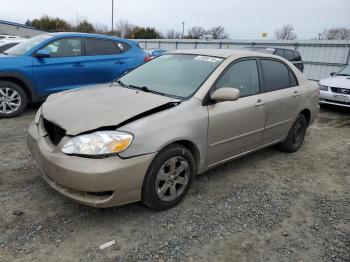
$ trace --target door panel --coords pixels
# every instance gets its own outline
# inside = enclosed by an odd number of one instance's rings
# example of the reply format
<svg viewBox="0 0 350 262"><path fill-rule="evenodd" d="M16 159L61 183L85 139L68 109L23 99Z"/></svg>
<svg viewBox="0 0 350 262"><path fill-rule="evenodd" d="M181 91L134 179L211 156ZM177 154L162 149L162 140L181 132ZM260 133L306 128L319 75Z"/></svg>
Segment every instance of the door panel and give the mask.
<svg viewBox="0 0 350 262"><path fill-rule="evenodd" d="M292 87L271 92L265 93L263 98L265 102L266 112L266 117L265 128L263 136L263 144L271 143L277 140L280 140L285 138L298 112L300 100L298 95L298 91L299 87Z"/></svg>
<svg viewBox="0 0 350 262"><path fill-rule="evenodd" d="M262 141L263 145L275 142L279 140L283 140L287 135L292 124L298 113L300 101L299 96L299 88L297 80L287 65L278 60L268 59L261 59L261 63L263 78L263 84L264 98L266 110L266 117L265 128Z"/></svg>
<svg viewBox="0 0 350 262"><path fill-rule="evenodd" d="M104 83L109 82L116 78L125 72L129 67L128 57L124 54L117 54L119 55L114 55L92 56L88 56L86 61L87 83L89 84L100 83Z"/></svg>
<svg viewBox="0 0 350 262"><path fill-rule="evenodd" d="M207 160L209 165L211 165L255 148L259 147L262 137L265 120L265 110L263 104L256 104L263 99L263 95L255 95L253 96L245 97L235 101L231 101L223 102L208 106L209 118L208 143Z"/></svg>
<svg viewBox="0 0 350 262"><path fill-rule="evenodd" d="M85 58L81 52L81 38L64 38L62 39L57 39L47 45L42 49L48 50L50 54L50 58L33 58L33 72L36 85L40 94L47 94L73 88L81 86L86 83L85 70Z"/></svg>

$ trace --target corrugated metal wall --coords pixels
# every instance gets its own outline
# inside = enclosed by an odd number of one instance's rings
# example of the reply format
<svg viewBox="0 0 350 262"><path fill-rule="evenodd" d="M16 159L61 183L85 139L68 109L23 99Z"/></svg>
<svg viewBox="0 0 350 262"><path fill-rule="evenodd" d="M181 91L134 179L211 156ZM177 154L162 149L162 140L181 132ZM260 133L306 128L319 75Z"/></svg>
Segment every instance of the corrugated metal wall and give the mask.
<svg viewBox="0 0 350 262"><path fill-rule="evenodd" d="M166 50L183 49L221 48L240 49L247 46L262 46L279 47L291 49L299 51L301 55L305 65L304 73L308 79L315 80L319 80L323 78L328 77L331 72L337 71L346 64L349 64L350 54L350 41L346 40L294 40L290 41L276 40L252 40L218 41L189 40L183 39L170 40L164 39L139 40L140 46L148 50L161 48Z"/></svg>

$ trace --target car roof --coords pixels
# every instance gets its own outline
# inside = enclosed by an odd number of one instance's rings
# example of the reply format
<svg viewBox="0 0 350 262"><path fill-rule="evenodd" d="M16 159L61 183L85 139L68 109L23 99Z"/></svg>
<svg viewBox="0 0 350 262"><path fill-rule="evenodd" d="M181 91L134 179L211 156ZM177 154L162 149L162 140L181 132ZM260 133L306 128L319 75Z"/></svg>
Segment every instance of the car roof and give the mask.
<svg viewBox="0 0 350 262"><path fill-rule="evenodd" d="M264 57L271 57L280 59L281 57L270 54L263 53L259 52L244 50L224 49L195 49L191 50L177 50L170 53L181 54L190 54L197 55L212 56L217 57L226 58L234 56L237 58L242 57L250 57L252 56L257 57L255 56Z"/></svg>
<svg viewBox="0 0 350 262"><path fill-rule="evenodd" d="M103 39L120 40L125 42L129 42L136 43L136 41L131 40L114 36L105 35L99 34L86 33L74 32L57 32L55 33L48 33L48 35L55 37L69 36L88 37L99 38Z"/></svg>

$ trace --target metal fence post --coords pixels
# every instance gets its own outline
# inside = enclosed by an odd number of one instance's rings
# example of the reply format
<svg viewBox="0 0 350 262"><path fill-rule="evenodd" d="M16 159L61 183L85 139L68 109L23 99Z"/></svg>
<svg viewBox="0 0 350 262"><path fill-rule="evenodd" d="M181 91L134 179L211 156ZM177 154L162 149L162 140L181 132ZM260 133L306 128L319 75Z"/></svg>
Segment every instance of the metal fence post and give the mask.
<svg viewBox="0 0 350 262"><path fill-rule="evenodd" d="M147 41L145 41L145 48L147 51Z"/></svg>
<svg viewBox="0 0 350 262"><path fill-rule="evenodd" d="M347 57L346 61L346 64L349 64L350 60L350 45L348 45L348 50L349 48Z"/></svg>
<svg viewBox="0 0 350 262"><path fill-rule="evenodd" d="M178 49L178 42L176 40L175 45L175 49Z"/></svg>
<svg viewBox="0 0 350 262"><path fill-rule="evenodd" d="M197 49L197 42L195 42L194 49Z"/></svg>
<svg viewBox="0 0 350 262"><path fill-rule="evenodd" d="M220 41L219 44L219 49L222 49L222 41Z"/></svg>

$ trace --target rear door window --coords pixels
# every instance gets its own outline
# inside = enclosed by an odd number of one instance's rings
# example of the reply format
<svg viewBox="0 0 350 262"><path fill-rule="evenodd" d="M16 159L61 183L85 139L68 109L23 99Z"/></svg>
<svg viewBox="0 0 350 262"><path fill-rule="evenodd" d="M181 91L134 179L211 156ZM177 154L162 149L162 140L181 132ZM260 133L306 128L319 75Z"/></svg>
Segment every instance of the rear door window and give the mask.
<svg viewBox="0 0 350 262"><path fill-rule="evenodd" d="M86 54L89 56L108 55L113 55L121 53L121 49L119 48L117 43L111 40L103 39L87 38L86 41Z"/></svg>
<svg viewBox="0 0 350 262"><path fill-rule="evenodd" d="M290 77L290 71L288 67L283 63L275 60L262 59L261 62L262 69L264 82L263 90L264 92L268 92L282 89L291 87L292 86L290 82L291 82ZM295 79L295 85L297 84Z"/></svg>

